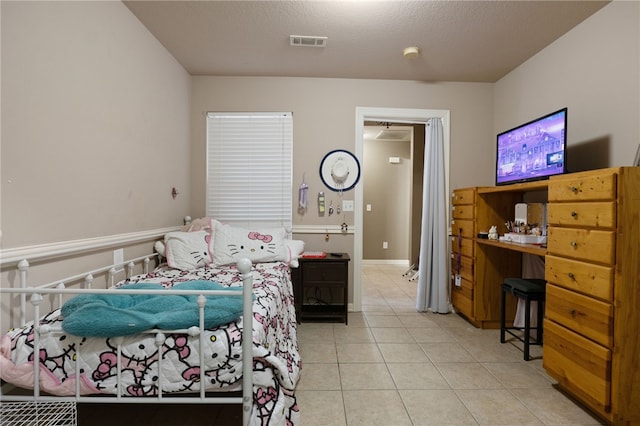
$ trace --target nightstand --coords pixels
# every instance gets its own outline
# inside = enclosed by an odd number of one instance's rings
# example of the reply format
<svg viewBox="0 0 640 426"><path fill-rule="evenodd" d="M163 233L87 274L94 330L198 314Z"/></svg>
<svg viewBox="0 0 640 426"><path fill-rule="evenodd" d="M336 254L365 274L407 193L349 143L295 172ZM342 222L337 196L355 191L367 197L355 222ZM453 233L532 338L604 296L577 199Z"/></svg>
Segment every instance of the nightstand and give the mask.
<svg viewBox="0 0 640 426"><path fill-rule="evenodd" d="M322 320L339 320L348 325L348 263L350 259L349 255L341 252L338 257L330 254L323 258L299 258L299 268L292 268L292 279L294 291L295 305L298 322L309 319Z"/></svg>

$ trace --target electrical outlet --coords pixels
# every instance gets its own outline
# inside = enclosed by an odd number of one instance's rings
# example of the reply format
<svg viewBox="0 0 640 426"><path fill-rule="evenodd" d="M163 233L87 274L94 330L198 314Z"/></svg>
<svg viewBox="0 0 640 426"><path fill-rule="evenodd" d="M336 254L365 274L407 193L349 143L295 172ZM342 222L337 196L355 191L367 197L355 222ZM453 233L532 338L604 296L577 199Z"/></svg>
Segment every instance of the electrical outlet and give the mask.
<svg viewBox="0 0 640 426"><path fill-rule="evenodd" d="M342 203L342 208L343 212L350 212L354 211L354 201L352 200L343 200Z"/></svg>
<svg viewBox="0 0 640 426"><path fill-rule="evenodd" d="M386 242L383 242L383 247L381 248L385 249L388 249L388 242L384 241Z"/></svg>
<svg viewBox="0 0 640 426"><path fill-rule="evenodd" d="M124 256L124 250L121 248L113 251L113 261L114 265L118 265L116 269L119 273L119 271L123 270Z"/></svg>

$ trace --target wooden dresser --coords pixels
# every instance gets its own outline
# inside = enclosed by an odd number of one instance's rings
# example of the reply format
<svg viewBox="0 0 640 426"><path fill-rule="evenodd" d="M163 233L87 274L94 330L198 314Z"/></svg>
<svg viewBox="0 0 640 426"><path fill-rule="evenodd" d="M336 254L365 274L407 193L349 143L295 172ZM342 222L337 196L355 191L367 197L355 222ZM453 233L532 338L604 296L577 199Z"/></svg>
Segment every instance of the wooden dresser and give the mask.
<svg viewBox="0 0 640 426"><path fill-rule="evenodd" d="M474 246L474 237L477 233L475 225L476 188L467 188L453 191L451 200L452 206L452 232L451 245L452 249L451 260L452 285L451 290L452 302L457 311L469 319L474 318Z"/></svg>
<svg viewBox="0 0 640 426"><path fill-rule="evenodd" d="M452 280L452 303L455 309L477 327L494 328L498 326L500 286L505 277L521 277L521 254L525 253L544 257L547 286L544 327L543 366L562 388L611 424L640 424L640 167L620 167L555 176L548 180L496 187L477 187L457 189L452 193L451 254ZM548 247L481 239L477 238L477 233L488 230L491 225L497 225L500 234L504 233L504 220L513 219L515 203L522 202L531 195L548 200ZM513 318L514 306L507 306L507 318Z"/></svg>
<svg viewBox="0 0 640 426"><path fill-rule="evenodd" d="M569 174L551 178L548 185L548 246L545 267L547 287L544 328L543 366L561 387L612 424L640 424L640 167L624 167Z"/></svg>

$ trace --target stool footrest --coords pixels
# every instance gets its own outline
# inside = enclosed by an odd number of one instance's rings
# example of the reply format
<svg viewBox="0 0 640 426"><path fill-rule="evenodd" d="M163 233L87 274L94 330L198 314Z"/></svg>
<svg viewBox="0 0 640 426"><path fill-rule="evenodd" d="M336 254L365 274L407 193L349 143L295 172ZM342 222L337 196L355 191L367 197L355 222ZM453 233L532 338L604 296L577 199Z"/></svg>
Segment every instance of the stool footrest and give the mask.
<svg viewBox="0 0 640 426"><path fill-rule="evenodd" d="M504 331L520 341L520 342L525 343L526 343L524 337L517 334L512 331L514 330L525 331L525 327L506 327L505 326ZM530 339L528 343L530 345L541 345L543 344L542 340L538 341L535 337L530 337ZM537 327L530 327L529 330L537 330ZM506 343L506 339L505 341L501 341L501 343Z"/></svg>

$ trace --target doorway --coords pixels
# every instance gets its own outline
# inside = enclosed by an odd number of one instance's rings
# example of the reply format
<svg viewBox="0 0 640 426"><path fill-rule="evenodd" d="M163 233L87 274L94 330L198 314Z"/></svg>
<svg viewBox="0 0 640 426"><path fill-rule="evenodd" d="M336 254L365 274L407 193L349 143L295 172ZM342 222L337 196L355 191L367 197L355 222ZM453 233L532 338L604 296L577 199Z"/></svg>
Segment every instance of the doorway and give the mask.
<svg viewBox="0 0 640 426"><path fill-rule="evenodd" d="M356 107L356 148L355 153L357 158L362 159L364 148L364 129L366 121L373 121L415 124L425 124L432 118L440 118L442 121L444 137L445 171L445 191L449 194L449 164L450 142L450 110L436 110L393 108L363 107ZM356 213L354 219L355 224L354 237L354 268L353 301L351 311L362 311L362 296L361 273L363 254L363 189L362 185L355 185L355 209ZM449 205L446 210L449 211Z"/></svg>
<svg viewBox="0 0 640 426"><path fill-rule="evenodd" d="M365 122L361 182L363 188L363 263L410 265L405 263L411 258L412 240L412 209L413 177L423 173L419 170L413 170L413 151L414 127L420 129L421 125L410 125L387 122ZM418 131L418 142L423 131Z"/></svg>

